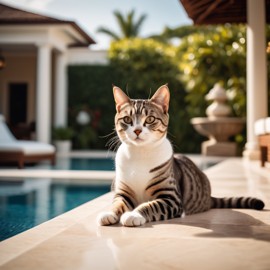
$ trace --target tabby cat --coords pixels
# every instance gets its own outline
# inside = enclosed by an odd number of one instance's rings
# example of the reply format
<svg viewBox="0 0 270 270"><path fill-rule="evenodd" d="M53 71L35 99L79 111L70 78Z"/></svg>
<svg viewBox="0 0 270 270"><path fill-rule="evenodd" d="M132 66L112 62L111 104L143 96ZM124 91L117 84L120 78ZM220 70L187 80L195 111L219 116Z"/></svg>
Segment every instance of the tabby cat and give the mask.
<svg viewBox="0 0 270 270"><path fill-rule="evenodd" d="M116 176L113 185L115 193L111 211L100 213L97 220L100 225L111 225L120 222L125 226L140 226L147 222L169 219L206 211L212 208L251 208L259 210L263 209L264 203L260 200L248 197L232 198L217 198L211 197L210 183L206 175L196 167L194 163L186 157L181 155L174 155L171 144L166 137L169 120L168 112L170 95L167 85L163 85L156 92L150 100L139 100L130 99L119 87L113 86L113 92L116 105L115 127L121 143L116 155Z"/></svg>

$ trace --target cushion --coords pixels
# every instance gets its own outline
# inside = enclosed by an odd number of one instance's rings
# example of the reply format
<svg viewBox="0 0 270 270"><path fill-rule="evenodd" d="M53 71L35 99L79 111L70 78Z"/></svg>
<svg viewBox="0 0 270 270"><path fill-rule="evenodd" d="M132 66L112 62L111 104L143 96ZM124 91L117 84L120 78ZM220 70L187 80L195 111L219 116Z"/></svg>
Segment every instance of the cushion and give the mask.
<svg viewBox="0 0 270 270"><path fill-rule="evenodd" d="M255 124L255 133L257 136L261 135L270 134L270 117L266 117L268 118L263 118L256 121Z"/></svg>
<svg viewBox="0 0 270 270"><path fill-rule="evenodd" d="M52 145L47 144L39 142L31 141L16 141L12 142L8 142L4 143L0 142L0 151L8 151L12 152L19 151L23 151L25 155L37 155L50 154L55 152L55 147Z"/></svg>

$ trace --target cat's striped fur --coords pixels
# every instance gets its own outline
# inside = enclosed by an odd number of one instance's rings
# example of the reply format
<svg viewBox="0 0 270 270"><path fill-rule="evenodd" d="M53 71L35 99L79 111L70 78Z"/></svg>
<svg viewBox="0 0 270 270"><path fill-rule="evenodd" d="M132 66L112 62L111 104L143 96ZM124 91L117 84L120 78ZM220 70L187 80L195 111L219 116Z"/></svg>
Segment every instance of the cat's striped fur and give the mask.
<svg viewBox="0 0 270 270"><path fill-rule="evenodd" d="M120 88L114 86L114 96L116 103L116 109L115 124L117 133L122 143L117 152L116 159L116 177L113 186L115 193L111 211L99 214L98 221L100 225L110 225L120 222L126 226L139 226L147 222L169 219L206 211L212 208L251 208L260 210L264 207L264 203L260 199L246 197L234 198L217 198L211 197L211 190L209 181L206 175L196 167L192 161L183 155L174 155L171 144L166 137L169 119L168 111L169 101L169 88L165 85L160 87L153 97L149 100L132 100L127 97Z"/></svg>

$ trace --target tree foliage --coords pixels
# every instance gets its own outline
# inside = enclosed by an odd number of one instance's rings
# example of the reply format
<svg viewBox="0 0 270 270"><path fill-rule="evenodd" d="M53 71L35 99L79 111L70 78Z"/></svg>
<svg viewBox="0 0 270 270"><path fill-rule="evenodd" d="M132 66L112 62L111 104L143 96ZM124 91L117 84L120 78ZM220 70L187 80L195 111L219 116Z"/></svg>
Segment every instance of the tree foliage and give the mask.
<svg viewBox="0 0 270 270"><path fill-rule="evenodd" d="M184 37L178 49L178 55L181 60L179 63L179 70L181 74L181 79L185 86L187 93L188 110L191 117L196 116L203 116L207 105L204 97L207 93L217 82L221 83L228 92L228 95L231 99L231 103L235 116L245 116L246 92L246 40L245 27L242 25L226 25L224 26L218 26L200 27L200 31L194 31L194 33Z"/></svg>
<svg viewBox="0 0 270 270"><path fill-rule="evenodd" d="M151 39L141 39L135 38L133 39L126 39L112 43L109 52L109 56L112 66L120 72L120 77L124 79L127 86L128 93L133 98L149 98L150 92L154 93L162 84L168 83L171 93L170 111L171 115L170 121L169 134L176 147L176 151L189 152L199 151L200 143L194 145L194 140L200 142L199 136L193 130L186 110L185 109L187 105L185 99L186 93L180 79L179 72L179 59L177 56L177 48L173 46Z"/></svg>
<svg viewBox="0 0 270 270"><path fill-rule="evenodd" d="M228 25L221 26L191 26L174 29L166 29L161 37L144 39L134 38L122 39L112 42L109 51L110 66L104 67L92 66L70 67L69 71L70 101L70 120L76 128L74 113L85 104L93 111L99 111L102 115L96 127L91 126L94 134L80 132L80 136L86 134L83 138L91 139L91 143L87 141L86 146L98 148L102 147L100 137L110 132L113 128L114 108L114 103L111 93L111 82L125 90L133 98L148 98L160 85L168 83L171 92L170 119L169 133L177 151L188 153L200 152L200 142L206 139L195 132L190 122L191 117L204 116L206 107L205 95L217 82L221 83L227 91L234 115L242 117L246 116L246 29L244 25ZM170 40L175 37L181 39L180 46L171 45ZM243 143L245 134L237 138L238 142ZM267 31L268 40L270 40L270 29L268 26ZM270 75L269 60L270 56L268 53L268 75ZM270 98L270 90L267 98Z"/></svg>
<svg viewBox="0 0 270 270"><path fill-rule="evenodd" d="M146 18L146 14L140 15L140 16L136 21L135 18L135 11L133 10L124 15L118 11L114 11L114 15L116 19L118 25L120 29L120 34L118 34L112 30L107 28L103 27L98 28L98 32L103 33L110 36L114 40L120 40L123 38L130 38L139 36L139 35L142 25Z"/></svg>

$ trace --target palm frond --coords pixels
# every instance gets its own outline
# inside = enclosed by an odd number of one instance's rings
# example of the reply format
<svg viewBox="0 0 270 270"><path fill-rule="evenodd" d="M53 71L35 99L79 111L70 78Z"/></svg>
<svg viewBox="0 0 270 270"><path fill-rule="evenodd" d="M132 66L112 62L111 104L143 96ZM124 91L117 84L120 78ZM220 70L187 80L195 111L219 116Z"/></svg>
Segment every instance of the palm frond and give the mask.
<svg viewBox="0 0 270 270"><path fill-rule="evenodd" d="M135 21L135 10L132 10L125 15L125 16L120 12L116 10L115 12L114 10L114 15L120 28L120 30L121 36L117 34L113 31L107 28L101 27L97 30L98 32L106 34L110 36L115 40L119 40L122 38L138 37L140 29L142 25L146 18L146 15L144 14L139 17L138 21Z"/></svg>
<svg viewBox="0 0 270 270"><path fill-rule="evenodd" d="M127 27L125 19L123 15L118 11L114 11L114 14L116 18L118 24L120 28L121 33L123 38L128 36L126 36L127 31L126 27Z"/></svg>
<svg viewBox="0 0 270 270"><path fill-rule="evenodd" d="M139 33L141 28L144 21L146 20L147 16L148 15L144 14L143 15L142 14L136 23L135 22L133 27L134 29L134 34L136 37Z"/></svg>
<svg viewBox="0 0 270 270"><path fill-rule="evenodd" d="M101 28L98 28L97 32L106 34L113 38L115 40L120 40L121 38L116 33L111 30L104 27L99 27Z"/></svg>

